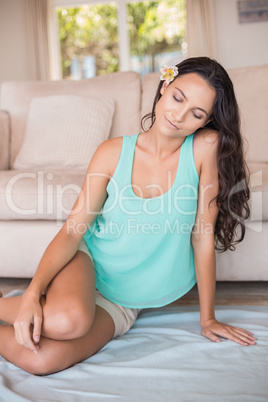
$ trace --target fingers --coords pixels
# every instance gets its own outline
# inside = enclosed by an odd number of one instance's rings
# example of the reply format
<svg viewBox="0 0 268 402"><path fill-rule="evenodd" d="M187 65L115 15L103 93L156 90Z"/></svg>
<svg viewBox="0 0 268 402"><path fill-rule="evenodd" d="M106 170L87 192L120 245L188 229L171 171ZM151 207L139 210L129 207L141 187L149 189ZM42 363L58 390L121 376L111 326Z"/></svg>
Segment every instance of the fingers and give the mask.
<svg viewBox="0 0 268 402"><path fill-rule="evenodd" d="M202 330L201 332L201 336L202 335L207 338L214 342L221 342L221 340L210 330L205 330L207 331Z"/></svg>
<svg viewBox="0 0 268 402"><path fill-rule="evenodd" d="M201 332L202 335L205 336L214 342L221 342L221 341L217 335L221 336L221 337L229 339L240 344L244 346L252 345L256 344L255 340L256 340L252 333L241 328L234 327L226 325L224 327L221 325L214 329L215 328L208 329Z"/></svg>
<svg viewBox="0 0 268 402"><path fill-rule="evenodd" d="M241 329L243 328L232 327L230 328L229 329L229 334L228 339L230 339L244 346L253 345L257 344L256 343L255 340L257 339L253 337L253 334L248 331Z"/></svg>
<svg viewBox="0 0 268 402"><path fill-rule="evenodd" d="M31 350L36 353L39 347L35 345L34 344L31 338L31 331L29 326L24 322L16 322L14 323L15 333L15 338L18 343L28 349Z"/></svg>
<svg viewBox="0 0 268 402"><path fill-rule="evenodd" d="M33 336L33 340L35 344L39 343L41 334L42 318L37 316L35 316L34 319Z"/></svg>
<svg viewBox="0 0 268 402"><path fill-rule="evenodd" d="M250 332L238 327L233 327L231 328L235 330L242 335L247 336L250 340L250 338L255 339L257 339L252 335L254 334Z"/></svg>

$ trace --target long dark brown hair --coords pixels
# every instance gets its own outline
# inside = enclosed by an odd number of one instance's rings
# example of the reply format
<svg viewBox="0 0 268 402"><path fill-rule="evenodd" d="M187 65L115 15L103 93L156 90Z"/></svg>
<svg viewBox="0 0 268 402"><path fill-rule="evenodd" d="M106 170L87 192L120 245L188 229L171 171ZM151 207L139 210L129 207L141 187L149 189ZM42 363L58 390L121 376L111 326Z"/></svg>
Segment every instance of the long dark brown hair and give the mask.
<svg viewBox="0 0 268 402"><path fill-rule="evenodd" d="M211 200L209 204L215 199L219 210L214 232L215 242L215 249L221 252L228 250L235 250L235 245L243 240L245 235L245 225L244 220L250 216L250 210L248 202L250 196L249 183L249 169L245 160L243 140L240 129L240 119L239 110L232 82L226 71L218 62L207 57L196 57L187 59L176 65L178 66L179 74L175 79L180 76L191 73L195 73L202 77L216 92L216 99L214 103L211 119L205 127L217 130L219 134L218 141L217 156L217 160L219 187L219 194ZM157 103L162 96L160 92L163 83L162 80L159 84L153 104L152 112L145 115L141 121L141 126L145 132L144 123L149 119L151 128L155 120L155 108ZM236 232L240 226L240 235Z"/></svg>

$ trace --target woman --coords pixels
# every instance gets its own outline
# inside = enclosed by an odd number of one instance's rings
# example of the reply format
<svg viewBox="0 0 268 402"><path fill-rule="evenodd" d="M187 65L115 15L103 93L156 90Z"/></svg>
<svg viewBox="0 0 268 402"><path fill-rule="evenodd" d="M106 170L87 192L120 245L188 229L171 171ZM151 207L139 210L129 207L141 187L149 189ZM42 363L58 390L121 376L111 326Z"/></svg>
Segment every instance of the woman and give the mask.
<svg viewBox="0 0 268 402"><path fill-rule="evenodd" d="M0 318L12 325L0 327L0 354L8 360L27 371L36 374L47 374L62 370L93 355L114 337L124 334L134 323L141 309L164 306L185 294L197 281L200 303L201 334L214 342L219 342L221 336L243 345L255 344L256 338L247 330L216 321L214 310L216 267L214 247L221 251L234 248L234 244L243 240L245 229L243 219L249 217L249 191L239 123L239 114L231 80L222 66L212 59L200 57L188 59L177 65L162 69L162 74L151 114L145 116L143 122L150 118L150 128L134 136L125 136L107 140L99 146L90 162L81 192L65 224L46 249L31 283L23 296L0 299ZM231 191L238 182L244 182L243 189L238 192ZM235 230L240 224L241 236L234 240Z"/></svg>

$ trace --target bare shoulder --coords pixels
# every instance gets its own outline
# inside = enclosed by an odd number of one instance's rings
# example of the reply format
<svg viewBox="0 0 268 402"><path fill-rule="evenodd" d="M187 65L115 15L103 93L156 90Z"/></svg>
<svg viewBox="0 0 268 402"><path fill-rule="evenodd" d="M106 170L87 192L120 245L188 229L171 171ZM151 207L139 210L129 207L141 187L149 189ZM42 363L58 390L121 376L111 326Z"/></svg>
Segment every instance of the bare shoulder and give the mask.
<svg viewBox="0 0 268 402"><path fill-rule="evenodd" d="M193 146L194 150L194 159L198 175L200 180L202 169L204 172L204 165L209 163L210 167L215 167L217 156L218 133L216 130L206 129L200 129L195 133L194 138L194 142Z"/></svg>
<svg viewBox="0 0 268 402"><path fill-rule="evenodd" d="M106 140L99 145L93 156L92 161L96 166L101 166L103 171L108 175L112 176L114 172L120 157L122 147L123 137L117 137Z"/></svg>
<svg viewBox="0 0 268 402"><path fill-rule="evenodd" d="M218 131L210 129L204 128L205 129L198 130L196 134L195 135L195 140L201 148L207 149L213 147L217 147L219 135Z"/></svg>
<svg viewBox="0 0 268 402"><path fill-rule="evenodd" d="M198 225L202 222L203 227L209 229L206 231L201 230L194 232L197 234L192 236L192 240L196 239L200 241L194 241L194 247L202 247L202 243L199 239L212 238L212 244L214 244L214 237L210 236L213 235L216 222L219 210L217 203L217 197L219 193L219 183L217 161L217 152L219 133L215 130L202 129L195 134L196 148L199 159L200 157L201 164L199 186L199 190L198 205L195 223ZM202 236L198 235L202 232Z"/></svg>
<svg viewBox="0 0 268 402"><path fill-rule="evenodd" d="M218 131L210 129L201 129L196 133L194 138L195 158L201 170L204 163L211 163L213 160L216 161L217 155L217 151L219 134Z"/></svg>

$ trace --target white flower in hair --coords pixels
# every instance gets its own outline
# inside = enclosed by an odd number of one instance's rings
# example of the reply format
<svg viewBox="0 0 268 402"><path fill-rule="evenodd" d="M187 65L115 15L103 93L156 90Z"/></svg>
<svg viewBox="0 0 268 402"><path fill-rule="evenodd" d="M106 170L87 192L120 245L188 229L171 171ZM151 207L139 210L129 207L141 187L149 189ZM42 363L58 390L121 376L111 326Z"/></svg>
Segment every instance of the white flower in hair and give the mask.
<svg viewBox="0 0 268 402"><path fill-rule="evenodd" d="M178 67L177 67L173 65L169 66L164 66L160 68L161 75L160 80L165 80L167 83L168 84L172 81L173 81L175 77L179 74L178 69Z"/></svg>

